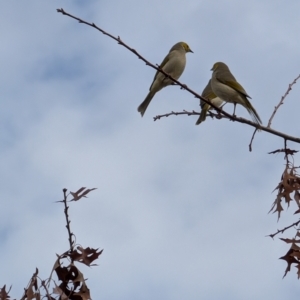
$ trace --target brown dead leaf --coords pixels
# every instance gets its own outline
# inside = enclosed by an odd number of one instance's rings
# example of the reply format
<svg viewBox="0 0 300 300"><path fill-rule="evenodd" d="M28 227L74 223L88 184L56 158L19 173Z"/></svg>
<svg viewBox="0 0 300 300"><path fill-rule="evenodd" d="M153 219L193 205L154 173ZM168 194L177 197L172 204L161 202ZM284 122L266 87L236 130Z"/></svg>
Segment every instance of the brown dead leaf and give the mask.
<svg viewBox="0 0 300 300"><path fill-rule="evenodd" d="M300 243L300 240L294 239L290 239L280 238L281 240L287 243Z"/></svg>
<svg viewBox="0 0 300 300"><path fill-rule="evenodd" d="M36 267L36 270L34 274L32 276L29 283L27 288L26 288L23 296L21 299L21 300L25 300L40 299L40 295L37 278L38 273L38 269Z"/></svg>
<svg viewBox="0 0 300 300"><path fill-rule="evenodd" d="M293 243L291 247L291 249L295 250L293 251L298 251L300 254L300 248L297 244Z"/></svg>
<svg viewBox="0 0 300 300"><path fill-rule="evenodd" d="M57 287L57 285L54 281L55 284L55 288L53 288L53 293L59 295L60 295L60 298L58 299L64 300L68 300L68 297L58 285Z"/></svg>
<svg viewBox="0 0 300 300"><path fill-rule="evenodd" d="M300 213L300 209L299 209L295 211L294 214L296 214Z"/></svg>
<svg viewBox="0 0 300 300"><path fill-rule="evenodd" d="M6 285L4 285L0 290L0 300L10 300L9 291L10 293L11 288L11 286L7 292L6 289Z"/></svg>
<svg viewBox="0 0 300 300"><path fill-rule="evenodd" d="M293 197L296 203L299 208L299 210L296 210L295 214L300 213L300 193L299 194L300 186L300 178L297 173L296 171L297 167L291 166L290 164L286 164L285 169L281 177L281 181L274 190L278 190L278 193L276 198L272 205L272 206L269 212L278 213L278 221L279 219L282 211L284 210L282 206L281 201L284 199L288 206L289 206L292 200L292 195L294 192L294 197Z"/></svg>
<svg viewBox="0 0 300 300"><path fill-rule="evenodd" d="M76 266L72 264L72 267L70 268L76 268L76 271L72 271L74 272L74 276L72 280L74 282L80 282L80 283L84 282L84 278L82 273L80 271ZM76 277L75 275L76 273Z"/></svg>
<svg viewBox="0 0 300 300"><path fill-rule="evenodd" d="M298 259L299 260L300 258L300 253L298 250L291 253L292 258L293 257ZM300 261L297 261L299 262L300 262Z"/></svg>
<svg viewBox="0 0 300 300"><path fill-rule="evenodd" d="M296 190L294 195L294 199L300 209L300 194L298 190Z"/></svg>
<svg viewBox="0 0 300 300"><path fill-rule="evenodd" d="M299 263L296 267L298 270L297 271L298 279L300 279L300 265Z"/></svg>
<svg viewBox="0 0 300 300"><path fill-rule="evenodd" d="M280 193L279 193L276 198L269 212L269 214L272 210L274 214L276 211L278 214L278 220L279 220L281 212L284 210L281 204L281 197L282 197Z"/></svg>
<svg viewBox="0 0 300 300"><path fill-rule="evenodd" d="M85 283L83 283L78 293L74 293L74 295L76 295L80 296L82 300L91 300L90 291L88 287L87 287Z"/></svg>
<svg viewBox="0 0 300 300"><path fill-rule="evenodd" d="M79 246L71 252L70 253L69 255L72 260L73 261L77 261L82 263L88 266L92 266L91 264L94 260L98 259L99 255L103 252L103 249L99 251L97 250L100 248L94 249L89 247L85 248L85 249L80 246Z"/></svg>
<svg viewBox="0 0 300 300"><path fill-rule="evenodd" d="M294 250L292 249L290 249L285 255L285 256L279 258L286 261L288 265L285 271L285 273L283 277L284 278L290 270L292 263L300 264L299 263L299 261L293 256L290 255L292 254Z"/></svg>
<svg viewBox="0 0 300 300"><path fill-rule="evenodd" d="M94 188L85 190L86 188L87 187L83 187L81 188L77 191L75 193L70 191L70 193L73 197L74 198L69 201L77 201L81 199L82 197L87 198L86 195L90 192L98 188Z"/></svg>
<svg viewBox="0 0 300 300"><path fill-rule="evenodd" d="M293 186L291 185L292 177L289 173L288 167L287 166L284 172L282 182L283 188L281 194L282 192L282 197L285 198L285 201L288 205L289 207L290 202L292 199L290 195L294 190Z"/></svg>
<svg viewBox="0 0 300 300"><path fill-rule="evenodd" d="M59 280L63 282L68 282L68 279L67 278L69 273L69 269L66 267L57 266L55 270L56 273Z"/></svg>

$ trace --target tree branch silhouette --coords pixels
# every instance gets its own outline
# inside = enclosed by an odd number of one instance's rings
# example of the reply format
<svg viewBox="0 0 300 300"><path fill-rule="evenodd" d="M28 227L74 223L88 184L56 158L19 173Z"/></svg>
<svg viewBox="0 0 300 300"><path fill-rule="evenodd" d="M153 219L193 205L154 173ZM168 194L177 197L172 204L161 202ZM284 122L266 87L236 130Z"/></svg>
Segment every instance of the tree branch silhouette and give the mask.
<svg viewBox="0 0 300 300"><path fill-rule="evenodd" d="M267 127L270 127L273 119L278 109L282 104L283 106L283 102L289 93L292 89L292 87L297 81L300 77L300 75L298 75L291 84L290 83L286 92L282 97L279 103L275 108L269 120Z"/></svg>
<svg viewBox="0 0 300 300"><path fill-rule="evenodd" d="M255 128L269 133L280 137L286 140L292 141L296 143L300 143L300 138L288 135L270 128L270 126L263 126L246 119L232 115L221 109L191 89L186 85L173 78L159 67L159 65L155 65L147 60L140 54L136 50L132 48L122 41L120 37L116 37L100 28L94 23L90 23L68 13L62 9L57 9L57 12L70 17L76 20L80 23L82 23L92 27L96 29L105 35L116 41L116 42L130 51L143 61L149 66L162 73L169 78L183 89L194 95L194 97L204 101L205 102L210 104L214 109L220 113L218 119L224 118L241 123L246 124ZM167 117L173 115L200 115L200 113L194 111L190 112L185 110L181 112L173 112L161 115L154 116L154 121L158 120L163 117Z"/></svg>
<svg viewBox="0 0 300 300"><path fill-rule="evenodd" d="M67 197L68 197L67 193L67 189L65 187L63 190L64 198L61 202L65 203L64 204L64 212L66 219L66 226L68 233L68 238L71 252L72 250L73 252L73 247L75 243L74 236L74 235L71 231L70 224L71 220L70 222L68 212L69 206L67 204Z"/></svg>
<svg viewBox="0 0 300 300"><path fill-rule="evenodd" d="M275 108L268 122L268 123L267 127L269 128L271 127L271 123L279 107L282 105L284 100L292 89L292 87L297 81L300 77L300 75L298 75L291 84L290 83L286 92L282 97L279 103ZM257 131L256 129L253 133L249 146L249 150L251 153L252 149L252 145L255 135ZM286 147L286 139L284 139L285 145L285 149Z"/></svg>
<svg viewBox="0 0 300 300"><path fill-rule="evenodd" d="M278 229L277 232L273 233L274 234L269 234L268 237L274 238L277 234L281 233L281 234L285 232L287 230L295 226L298 226L300 224L300 220L297 221L290 225L282 229Z"/></svg>
<svg viewBox="0 0 300 300"><path fill-rule="evenodd" d="M216 119L226 118L230 119L230 120L239 122L240 123L246 124L260 130L268 132L272 134L280 137L286 140L289 140L298 143L300 143L300 138L294 137L281 132L275 130L265 126L260 125L259 127L256 123L255 123L249 120L226 113L226 115L224 116L215 114ZM178 115L189 115L187 116L194 115L199 115L199 113L195 111L189 111L185 110L181 112L175 112L173 111L169 113L162 115L158 115L154 117L154 121L158 120L163 117L167 117L173 115L177 116Z"/></svg>

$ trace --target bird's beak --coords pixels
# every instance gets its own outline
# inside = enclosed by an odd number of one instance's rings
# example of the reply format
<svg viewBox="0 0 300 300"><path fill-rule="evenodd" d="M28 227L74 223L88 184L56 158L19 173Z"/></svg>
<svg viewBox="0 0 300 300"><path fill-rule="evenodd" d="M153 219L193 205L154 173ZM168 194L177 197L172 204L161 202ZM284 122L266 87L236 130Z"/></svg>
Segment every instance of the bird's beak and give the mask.
<svg viewBox="0 0 300 300"><path fill-rule="evenodd" d="M194 53L190 48L189 51L189 52Z"/></svg>

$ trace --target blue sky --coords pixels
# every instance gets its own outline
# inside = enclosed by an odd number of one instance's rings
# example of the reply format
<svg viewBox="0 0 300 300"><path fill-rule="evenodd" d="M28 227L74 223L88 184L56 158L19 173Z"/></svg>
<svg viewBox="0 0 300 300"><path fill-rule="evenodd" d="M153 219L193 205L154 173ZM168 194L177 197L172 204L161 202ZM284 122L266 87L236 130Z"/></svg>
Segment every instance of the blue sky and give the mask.
<svg viewBox="0 0 300 300"><path fill-rule="evenodd" d="M267 155L271 151L283 147L283 140L263 132L256 135L251 154L247 149L253 130L248 126L227 121L209 119L199 126L194 126L198 116L173 116L153 122L154 116L172 111L199 110L198 99L177 87L168 87L157 93L142 119L136 109L145 98L155 72L127 50L97 31L57 12L59 8L97 25L125 42L154 64L160 63L171 47L179 41L187 42L195 54L187 54L187 66L180 80L200 94L211 75L211 66L218 61L224 61L252 98L252 102L265 125L288 86L299 73L299 1L250 1L150 1L35 1L3 1L0 5L0 79L0 141L2 208L0 212L0 284L14 285L11 296L18 299L37 266L43 279L49 276L57 253L62 253L68 246L62 206L53 202L62 199L62 188L74 191L83 186L99 188L92 192L89 198L72 204L70 209L71 225L79 243L85 246L105 248L96 268L82 268L94 299L231 299L298 299L298 282L295 268L282 280L286 263L277 259L289 249L284 243L264 237L295 221L290 208L277 224L277 216L267 214L275 197L273 190L279 182L284 166L283 155ZM300 82L293 89L273 121L273 128L300 137L298 125ZM250 118L246 110L238 105L236 113L240 116ZM288 147L298 150L298 145L289 142ZM232 105L226 104L225 109L232 113ZM284 235L291 237L294 231ZM297 155L294 162L299 165Z"/></svg>

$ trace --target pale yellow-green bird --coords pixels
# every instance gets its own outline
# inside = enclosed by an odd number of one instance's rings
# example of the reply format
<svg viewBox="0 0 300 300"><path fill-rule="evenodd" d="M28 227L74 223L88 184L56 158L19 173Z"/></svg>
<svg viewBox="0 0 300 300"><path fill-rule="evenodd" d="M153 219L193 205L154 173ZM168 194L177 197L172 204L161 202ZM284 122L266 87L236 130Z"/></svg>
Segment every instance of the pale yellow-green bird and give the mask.
<svg viewBox="0 0 300 300"><path fill-rule="evenodd" d="M186 62L186 52L193 52L188 45L184 42L179 42L173 46L170 50L168 54L164 59L160 66L160 68L174 79L178 80L185 68ZM162 73L157 71L150 87L149 92L144 101L140 105L137 110L143 116L147 108L155 94L163 88L169 85L173 85L173 81Z"/></svg>
<svg viewBox="0 0 300 300"><path fill-rule="evenodd" d="M235 108L237 103L245 107L251 116L254 122L259 124L263 124L257 112L248 99L248 98L252 99L251 98L244 89L237 81L230 71L228 67L225 63L221 62L216 62L213 66L211 70L213 71L211 81L211 87L215 95L226 102L233 103L234 105L234 115L235 113Z"/></svg>
<svg viewBox="0 0 300 300"><path fill-rule="evenodd" d="M210 79L208 83L206 86L203 91L201 95L202 97L208 100L213 104L218 107L219 107L223 104L223 100L216 96L213 92L211 86L211 81ZM213 109L210 105L202 100L200 102L201 109L202 108L200 116L195 124L198 125L202 122L205 121L208 110Z"/></svg>

